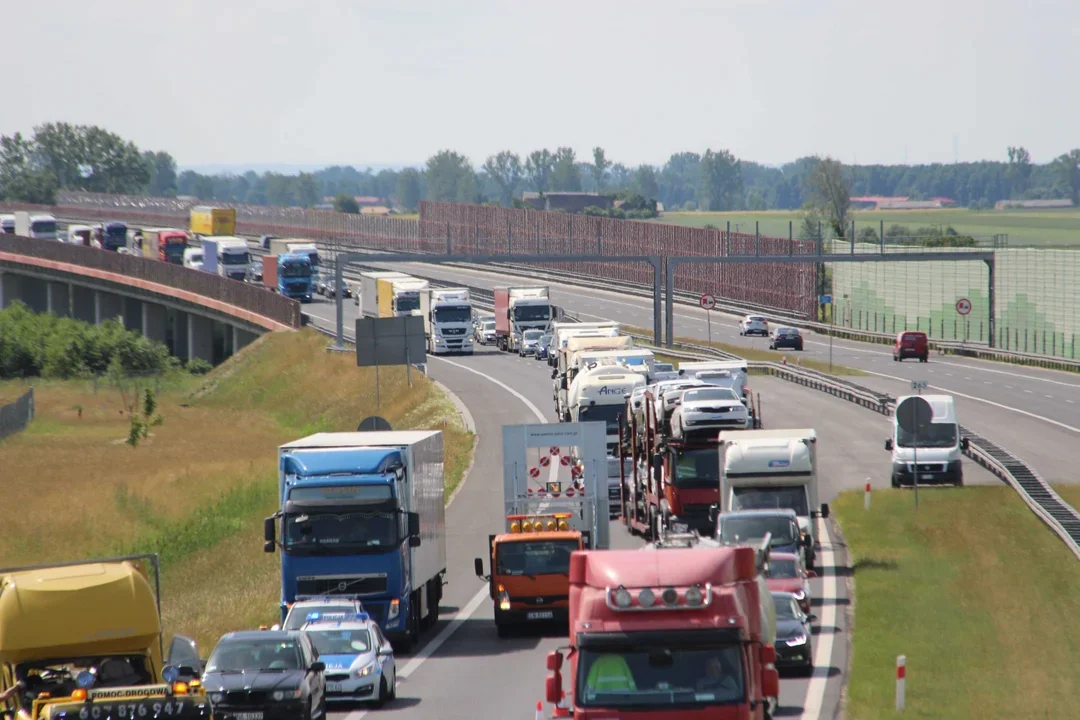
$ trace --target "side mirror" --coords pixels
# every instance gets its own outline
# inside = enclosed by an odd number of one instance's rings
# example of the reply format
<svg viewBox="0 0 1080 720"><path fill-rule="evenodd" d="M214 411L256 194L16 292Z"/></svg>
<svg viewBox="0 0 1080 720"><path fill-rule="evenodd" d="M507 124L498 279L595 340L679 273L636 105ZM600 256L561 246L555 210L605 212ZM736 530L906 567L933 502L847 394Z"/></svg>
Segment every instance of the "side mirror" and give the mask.
<svg viewBox="0 0 1080 720"><path fill-rule="evenodd" d="M264 540L271 545L276 543L276 516L272 516L264 519ZM272 552L272 550L268 550L268 552Z"/></svg>
<svg viewBox="0 0 1080 720"><path fill-rule="evenodd" d="M557 378L558 373L557 369L553 369L551 375L551 379L553 379L553 380Z"/></svg>
<svg viewBox="0 0 1080 720"><path fill-rule="evenodd" d="M409 538L409 546L412 548L416 548L421 546L422 541L419 535L414 535Z"/></svg>
<svg viewBox="0 0 1080 720"><path fill-rule="evenodd" d="M546 669L552 672L557 672L561 671L563 660L562 654L558 651L550 651L546 657Z"/></svg>
<svg viewBox="0 0 1080 720"><path fill-rule="evenodd" d="M172 639L166 659L166 664L172 666L180 666L180 671L182 675L185 668L201 667L201 662L195 641L189 637L177 634ZM198 673L192 669L190 674L195 677Z"/></svg>
<svg viewBox="0 0 1080 720"><path fill-rule="evenodd" d="M766 644L761 647L760 654L760 659L763 664L770 665L776 663L776 654L775 647L770 644Z"/></svg>
<svg viewBox="0 0 1080 720"><path fill-rule="evenodd" d="M418 513L409 512L408 515L408 534L413 537L419 537L420 533L420 518Z"/></svg>
<svg viewBox="0 0 1080 720"><path fill-rule="evenodd" d="M561 673L557 671L547 675L545 682L545 695L548 703L557 704L562 701L562 680Z"/></svg>
<svg viewBox="0 0 1080 720"><path fill-rule="evenodd" d="M810 614L806 617L809 621L813 621L817 620L817 618L816 614Z"/></svg>
<svg viewBox="0 0 1080 720"><path fill-rule="evenodd" d="M962 451L967 452L970 446L969 438L962 438L960 445Z"/></svg>
<svg viewBox="0 0 1080 720"><path fill-rule="evenodd" d="M380 647L377 652L377 656L383 657L392 655L393 653L392 648L384 648Z"/></svg>
<svg viewBox="0 0 1080 720"><path fill-rule="evenodd" d="M807 578L811 579L819 577L818 576L815 570L807 570L806 573Z"/></svg>
<svg viewBox="0 0 1080 720"><path fill-rule="evenodd" d="M830 514L830 508L828 503L822 503L821 508L821 518L825 519L829 518Z"/></svg>
<svg viewBox="0 0 1080 720"><path fill-rule="evenodd" d="M483 579L487 579L485 576L482 559L478 557L474 559L474 571L477 577Z"/></svg>
<svg viewBox="0 0 1080 720"><path fill-rule="evenodd" d="M310 671L316 673L321 673L325 671L325 663L321 661L315 661L310 667Z"/></svg>
<svg viewBox="0 0 1080 720"><path fill-rule="evenodd" d="M768 668L763 671L762 684L762 688L763 696L767 698L776 698L779 694L779 672L774 668Z"/></svg>
<svg viewBox="0 0 1080 720"><path fill-rule="evenodd" d="M894 450L893 449L893 443L892 439L886 439L884 445L885 450L890 451Z"/></svg>

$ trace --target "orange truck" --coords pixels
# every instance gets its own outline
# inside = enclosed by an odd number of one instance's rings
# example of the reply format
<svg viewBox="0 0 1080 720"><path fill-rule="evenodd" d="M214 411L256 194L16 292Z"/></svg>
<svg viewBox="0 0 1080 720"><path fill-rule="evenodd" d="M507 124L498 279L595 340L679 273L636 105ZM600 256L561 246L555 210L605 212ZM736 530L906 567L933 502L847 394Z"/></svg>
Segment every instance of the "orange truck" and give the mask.
<svg viewBox="0 0 1080 720"><path fill-rule="evenodd" d="M190 245L188 235L184 230L173 228L153 228L143 230L142 254L146 257L173 264L182 265L183 261L184 250Z"/></svg>
<svg viewBox="0 0 1080 720"><path fill-rule="evenodd" d="M554 423L503 426L504 497L506 510L506 531L489 537L490 574L485 574L483 558L474 559L476 575L489 584L490 595L495 605L494 618L499 637L506 637L519 627L544 623L567 623L569 611L569 560L575 551L608 548L607 494L600 494L607 484L606 427L603 423Z"/></svg>

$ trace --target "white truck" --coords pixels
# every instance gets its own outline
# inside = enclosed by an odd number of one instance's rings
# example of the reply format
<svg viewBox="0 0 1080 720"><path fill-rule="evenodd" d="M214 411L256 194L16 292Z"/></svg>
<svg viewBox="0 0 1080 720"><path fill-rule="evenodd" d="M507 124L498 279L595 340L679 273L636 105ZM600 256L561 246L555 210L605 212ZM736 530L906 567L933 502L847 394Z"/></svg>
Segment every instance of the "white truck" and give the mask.
<svg viewBox="0 0 1080 720"><path fill-rule="evenodd" d="M562 421L569 421L569 388L582 366L580 360L581 356L590 352L610 350L627 350L632 348L633 338L629 336L602 336L578 335L569 338L565 349L560 352L559 363L552 375L557 414Z"/></svg>
<svg viewBox="0 0 1080 720"><path fill-rule="evenodd" d="M792 548L796 552L803 552L807 567L813 566L818 539L815 518L828 518L829 505L819 503L816 455L816 432L812 429L722 431L719 435L720 489L721 510L726 513L760 510L792 510L796 515L801 535L799 548Z"/></svg>
<svg viewBox="0 0 1080 720"><path fill-rule="evenodd" d="M14 228L16 235L35 239L52 240L58 239L58 232L56 219L52 215L44 214L33 214L23 211L19 211L14 214L15 223Z"/></svg>
<svg viewBox="0 0 1080 720"><path fill-rule="evenodd" d="M554 321L555 308L551 305L549 288L545 286L532 286L528 287L494 287L494 313L496 324L496 341L500 350L508 352L518 352L524 331L532 329L549 332Z"/></svg>
<svg viewBox="0 0 1080 720"><path fill-rule="evenodd" d="M378 305L377 299L379 279L408 278L412 277L399 271L367 271L360 273L360 278L353 294L354 303L358 306L358 313L362 316L370 316L377 317ZM363 307L364 303L363 296L365 288L368 288L369 296L367 303L372 313L371 316L364 312Z"/></svg>
<svg viewBox="0 0 1080 720"><path fill-rule="evenodd" d="M636 388L644 386L646 380L641 375L630 370L625 366L612 362L612 364L599 364L579 372L570 387L568 395L570 422L601 422L605 423L607 449L609 453L614 453L619 442L619 418L625 414L627 406L626 399Z"/></svg>
<svg viewBox="0 0 1080 720"><path fill-rule="evenodd" d="M557 322L552 324L552 340L549 346L548 361L549 365L554 367L558 365L560 352L565 349L569 338L576 336L587 335L596 337L605 336L611 337L620 335L620 324L615 322L576 323L565 322Z"/></svg>
<svg viewBox="0 0 1080 720"><path fill-rule="evenodd" d="M652 368L655 363L654 353L649 349L631 347L627 349L589 351L579 355L578 360L579 366L602 360L612 360L626 366L631 371L640 375L646 382L652 374Z"/></svg>
<svg viewBox="0 0 1080 720"><path fill-rule="evenodd" d="M369 271L361 273L356 300L360 308L360 316L381 318L407 316L420 313L420 293L429 287L428 281L419 279L400 272L388 271Z"/></svg>
<svg viewBox="0 0 1080 720"><path fill-rule="evenodd" d="M245 279L250 261L250 250L246 241L241 238L233 236L213 236L201 238L201 243L203 250L203 270L243 282Z"/></svg>
<svg viewBox="0 0 1080 720"><path fill-rule="evenodd" d="M473 353L474 349L471 323L473 311L469 290L465 288L428 288L420 293L420 312L424 319L425 331L428 337L428 352L435 355L450 353Z"/></svg>

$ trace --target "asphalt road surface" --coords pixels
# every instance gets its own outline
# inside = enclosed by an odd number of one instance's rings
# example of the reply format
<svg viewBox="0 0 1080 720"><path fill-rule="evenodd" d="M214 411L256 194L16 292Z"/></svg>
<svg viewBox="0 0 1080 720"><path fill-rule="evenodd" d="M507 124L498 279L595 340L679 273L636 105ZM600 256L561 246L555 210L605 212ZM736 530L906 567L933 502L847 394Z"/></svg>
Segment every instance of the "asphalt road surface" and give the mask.
<svg viewBox="0 0 1080 720"><path fill-rule="evenodd" d="M473 575L473 557L485 557L488 535L504 527L501 471L501 425L555 420L548 365L481 347L473 357L429 358L428 373L448 387L470 408L479 437L474 468L447 511L448 573L443 618L414 657L398 657L400 680L398 700L379 711L351 708L331 713L332 717L353 720L377 713L392 713L403 718L491 718L530 717L543 694L545 653L567 643L563 633L540 631L508 639L498 639L492 620L493 608L485 584ZM881 445L889 430L889 419L850 403L773 378L755 377L752 384L763 400L763 418L767 427L815 427L820 439L819 476L821 498L826 503L845 490L862 487L869 479L873 487L889 487L889 455ZM835 526L829 521L830 534L823 547L823 577L811 581L817 619L814 642L818 666L812 678L784 677L781 682L781 704L778 717L834 717L842 691L849 651L850 575L843 546L835 540ZM611 524L612 548L637 548L643 544L616 521ZM967 483L998 483L997 479L970 462L965 469ZM319 300L304 310L332 322L334 304ZM355 304L346 303L348 326L355 317Z"/></svg>

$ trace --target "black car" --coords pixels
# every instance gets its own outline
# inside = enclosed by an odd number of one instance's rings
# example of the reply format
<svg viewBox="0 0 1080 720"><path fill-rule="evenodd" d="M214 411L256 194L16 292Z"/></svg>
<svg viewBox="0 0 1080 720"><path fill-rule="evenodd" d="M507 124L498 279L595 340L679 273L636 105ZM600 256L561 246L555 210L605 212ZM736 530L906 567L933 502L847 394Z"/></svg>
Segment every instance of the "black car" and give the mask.
<svg viewBox="0 0 1080 720"><path fill-rule="evenodd" d="M215 720L308 720L325 717L326 707L324 665L307 634L299 631L243 631L228 633L220 639L209 659L202 682L212 707Z"/></svg>
<svg viewBox="0 0 1080 720"><path fill-rule="evenodd" d="M769 350L778 350L782 348L788 348L802 352L804 342L799 330L795 328L786 327L776 328L770 338L769 345Z"/></svg>
<svg viewBox="0 0 1080 720"><path fill-rule="evenodd" d="M548 356L548 349L553 337L551 334L545 334L540 339L537 345L536 352L536 358L539 360L547 360Z"/></svg>
<svg viewBox="0 0 1080 720"><path fill-rule="evenodd" d="M814 668L811 623L817 617L813 614L807 615L803 613L794 595L786 592L772 592L772 596L776 609L776 660L775 664L777 668L798 668L808 675L812 674Z"/></svg>

